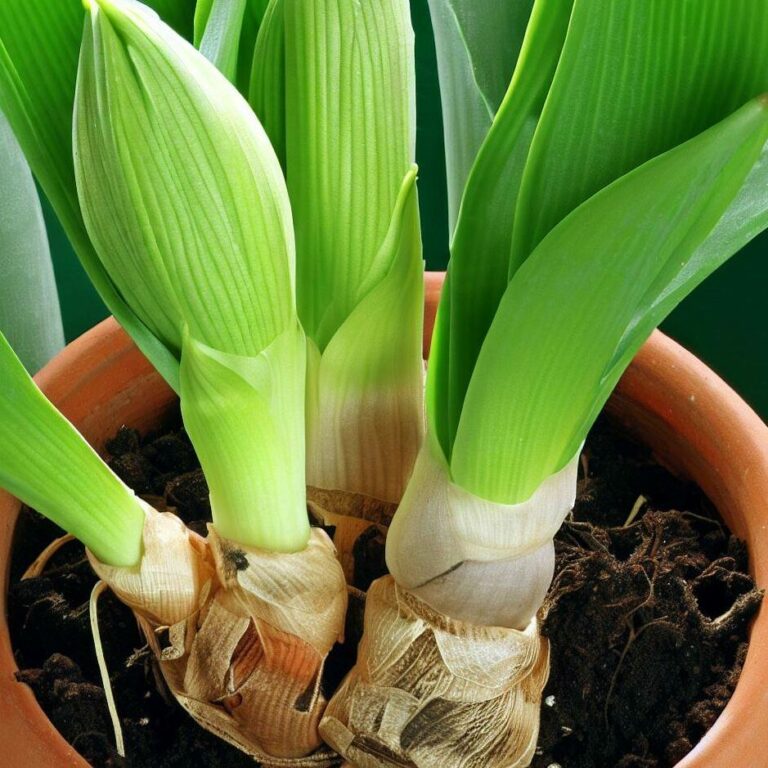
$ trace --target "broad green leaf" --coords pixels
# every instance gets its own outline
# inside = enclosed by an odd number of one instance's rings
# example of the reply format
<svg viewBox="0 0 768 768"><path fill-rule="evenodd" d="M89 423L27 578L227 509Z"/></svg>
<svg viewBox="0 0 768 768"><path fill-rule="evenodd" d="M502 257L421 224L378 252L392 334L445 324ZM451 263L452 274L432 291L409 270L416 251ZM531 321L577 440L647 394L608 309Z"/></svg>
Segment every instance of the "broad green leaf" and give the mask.
<svg viewBox="0 0 768 768"><path fill-rule="evenodd" d="M521 47L534 0L429 0L437 53L445 135L450 227L452 232L456 222L465 182L481 144L491 126L492 121L506 91Z"/></svg>
<svg viewBox="0 0 768 768"><path fill-rule="evenodd" d="M193 339L230 354L256 355L292 324L295 313L293 295L294 247L289 203L281 169L260 124L236 89L197 51L139 5L119 0L103 0L93 7L83 43L74 122L76 176L85 219L93 243L118 287L145 324L169 347L178 351L185 325Z"/></svg>
<svg viewBox="0 0 768 768"><path fill-rule="evenodd" d="M768 227L768 145L765 145L760 158L751 171L740 191L713 230L688 261L681 266L673 262L647 291L619 345L602 384L600 399L604 401L634 355L653 329L661 323L677 304L719 267ZM594 419L591 415L587 420L591 424Z"/></svg>
<svg viewBox="0 0 768 768"><path fill-rule="evenodd" d="M662 282L670 283L694 256L732 204L758 160L768 137L768 104L759 98L702 134L630 172L588 200L549 233L514 276L507 289L477 361L463 409L450 463L453 477L460 486L484 498L511 504L526 499L545 478L562 468L575 455L596 412L611 390L601 386L607 377L616 377L618 369L612 365L614 354L654 285L662 293Z"/></svg>
<svg viewBox="0 0 768 768"><path fill-rule="evenodd" d="M384 278L391 266L380 246L387 233L401 184L412 164L415 148L415 104L413 40L408 0L362 3L352 0L320 0L310 3L299 0L285 0L287 176L294 216L297 245L299 315L307 333L321 351L368 291Z"/></svg>
<svg viewBox="0 0 768 768"><path fill-rule="evenodd" d="M743 3L751 11L729 25L732 6L725 0L712 0L698 8L684 0L614 3L607 0L575 0L569 22L569 4L550 0L537 0L512 85L470 175L452 248L452 308L448 332L440 337L450 348L440 374L448 377L437 386L442 398L432 409L445 424L438 432L445 451L450 453L468 384L477 357L505 285L504 269L512 277L538 241L563 217L598 190L636 166L695 135L768 86L768 6L748 0Z"/></svg>
<svg viewBox="0 0 768 768"><path fill-rule="evenodd" d="M768 4L761 0L708 0L699 3L688 0L647 0L640 2L616 2L612 0L576 0L562 56L529 156L519 198L510 268L512 272L544 237L566 215L594 193L633 168L693 136L730 114L735 108L768 89Z"/></svg>
<svg viewBox="0 0 768 768"><path fill-rule="evenodd" d="M142 550L142 534L145 515L139 500L109 469L67 420L55 409L34 384L2 334L0 334L0 485L78 538L104 563L116 566L134 566L139 562Z"/></svg>
<svg viewBox="0 0 768 768"><path fill-rule="evenodd" d="M534 7L514 74L506 95L469 175L451 249L450 271L452 276L444 296L450 292L452 310L439 340L449 348L441 353L447 362L439 372L431 365L430 376L444 375L447 379L439 385L444 394L440 400L442 408L440 434L444 450L449 456L465 394L478 353L506 287L517 194L531 141L559 59L569 22L571 3L564 0L538 0Z"/></svg>
<svg viewBox="0 0 768 768"><path fill-rule="evenodd" d="M33 374L64 346L64 338L56 286L42 211L30 170L4 116L0 112L0 271L2 278L0 285L0 331L8 338L27 369Z"/></svg>
<svg viewBox="0 0 768 768"><path fill-rule="evenodd" d="M72 117L76 77L84 14L81 0L8 0L0 4L0 107L5 113L34 173L55 210L84 268L106 305L170 384L177 387L178 362L172 353L144 325L121 297L97 257L86 232L77 198L72 159Z"/></svg>
<svg viewBox="0 0 768 768"><path fill-rule="evenodd" d="M249 94L250 103L261 122L283 167L286 168L285 103L286 74L284 12L285 0L271 0L268 6L255 43Z"/></svg>
<svg viewBox="0 0 768 768"><path fill-rule="evenodd" d="M184 339L181 367L181 405L184 422L205 471L217 533L231 541L272 551L301 551L309 539L309 526L306 508L304 455L304 415L306 340L298 324L278 336L260 355L248 357L225 354L200 343L187 334Z"/></svg>
<svg viewBox="0 0 768 768"><path fill-rule="evenodd" d="M321 356L316 344L310 342L307 402L308 476L310 484L325 488L340 488L393 502L400 500L421 442L423 430L423 366L421 358L421 342L423 326L423 267L415 168L405 178L387 235L380 249L391 266L386 276L363 298L333 337Z"/></svg>

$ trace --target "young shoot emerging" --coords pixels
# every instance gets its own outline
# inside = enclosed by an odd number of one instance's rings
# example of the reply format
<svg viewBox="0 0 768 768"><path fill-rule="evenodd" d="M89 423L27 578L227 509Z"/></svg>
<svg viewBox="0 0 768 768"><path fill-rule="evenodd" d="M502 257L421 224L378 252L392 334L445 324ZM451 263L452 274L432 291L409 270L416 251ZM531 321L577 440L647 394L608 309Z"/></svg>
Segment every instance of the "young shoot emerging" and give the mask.
<svg viewBox="0 0 768 768"><path fill-rule="evenodd" d="M0 485L82 541L97 558L113 566L132 567L139 564L142 553L142 535L145 517L144 505L108 468L68 421L50 404L26 372L5 338L0 333Z"/></svg>
<svg viewBox="0 0 768 768"><path fill-rule="evenodd" d="M423 289L421 245L413 163L415 146L415 101L413 39L407 0L359 3L354 0L271 0L257 39L250 100L266 127L285 168L296 228L299 314L308 337L307 484L325 489L355 492L391 502L399 501L418 449L423 431L421 342Z"/></svg>
<svg viewBox="0 0 768 768"><path fill-rule="evenodd" d="M310 537L305 504L303 455L304 345L294 303L294 245L289 201L280 166L258 120L238 92L209 62L141 5L109 0L93 3L82 46L74 115L75 171L84 220L99 257L126 301L160 342L179 356L182 414L210 486L214 520L220 535L243 544L279 551L300 551Z"/></svg>

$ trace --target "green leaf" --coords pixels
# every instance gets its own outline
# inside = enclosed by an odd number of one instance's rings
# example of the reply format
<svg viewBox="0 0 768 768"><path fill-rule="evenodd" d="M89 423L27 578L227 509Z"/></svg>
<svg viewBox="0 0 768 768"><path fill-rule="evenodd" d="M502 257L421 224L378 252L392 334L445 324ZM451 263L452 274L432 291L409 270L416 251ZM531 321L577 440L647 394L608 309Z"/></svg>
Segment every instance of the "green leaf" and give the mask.
<svg viewBox="0 0 768 768"><path fill-rule="evenodd" d="M762 0L711 0L693 3L688 0L648 0L644 2L616 2L612 0L576 0L562 56L529 156L520 192L514 233L511 270L515 269L556 224L594 193L633 168L688 139L730 114L738 106L768 89L768 5Z"/></svg>
<svg viewBox="0 0 768 768"><path fill-rule="evenodd" d="M752 11L731 25L731 5L725 0L712 0L699 11L684 0L651 0L641 3L614 3L607 0L576 0L572 5L554 0L537 0L511 86L469 177L452 249L452 314L440 341L449 347L439 374L447 379L434 385L443 395L430 409L443 423L438 431L444 451L450 456L470 376L505 286L504 270L511 279L536 244L560 220L595 192L636 166L695 135L768 86L768 5L744 0Z"/></svg>
<svg viewBox="0 0 768 768"><path fill-rule="evenodd" d="M751 102L724 121L691 140L632 171L596 194L552 230L515 274L506 291L482 349L467 394L451 459L452 476L458 484L483 498L512 504L528 498L545 478L562 468L573 457L620 371L612 359L628 328L647 312L652 288L659 295L689 263L737 197L768 139L768 104L762 98Z"/></svg>
<svg viewBox="0 0 768 768"><path fill-rule="evenodd" d="M256 41L268 7L271 0L247 0L246 10L244 16L239 49L237 85L241 93L247 98L250 90L250 84Z"/></svg>
<svg viewBox="0 0 768 768"><path fill-rule="evenodd" d="M415 168L404 179L388 233L381 247L382 255L391 265L389 272L361 301L335 334L322 354L314 343L310 343L307 403L308 457L308 483L323 488L340 488L392 502L400 500L422 439L423 427L423 366L421 358L421 342L423 326L423 268Z"/></svg>
<svg viewBox="0 0 768 768"><path fill-rule="evenodd" d="M74 123L76 176L83 212L92 241L116 284L144 323L169 347L178 351L185 326L192 337L220 351L241 355L257 355L294 322L294 248L289 201L282 172L267 138L245 100L212 64L142 7L122 0L103 0L93 7L83 42Z"/></svg>
<svg viewBox="0 0 768 768"><path fill-rule="evenodd" d="M193 44L199 49L207 28L213 7L216 0L197 0L195 7L193 27ZM233 3L231 6L236 5Z"/></svg>
<svg viewBox="0 0 768 768"><path fill-rule="evenodd" d="M446 147L450 229L454 229L465 183L477 153L505 93L517 59L534 0L429 0L429 4L437 52Z"/></svg>
<svg viewBox="0 0 768 768"><path fill-rule="evenodd" d="M386 235L403 179L410 170L415 150L415 97L413 39L407 0L388 0L374 4L347 0L285 0L287 175L296 228L299 314L308 335L321 351L368 291L384 278L391 266L380 246Z"/></svg>
<svg viewBox="0 0 768 768"><path fill-rule="evenodd" d="M218 68L230 82L236 83L240 40L247 0L202 0L197 4L195 16L195 44L202 54Z"/></svg>
<svg viewBox="0 0 768 768"><path fill-rule="evenodd" d="M110 470L67 420L51 405L34 384L2 334L0 334L0 485L78 538L103 562L110 565L131 567L139 563L142 551L142 534L145 516L140 501Z"/></svg>
<svg viewBox="0 0 768 768"><path fill-rule="evenodd" d="M33 374L64 346L64 339L61 316L42 209L29 168L4 116L0 112L0 271L2 278L0 285L0 331L10 340L27 369Z"/></svg>
<svg viewBox="0 0 768 768"><path fill-rule="evenodd" d="M255 43L249 94L250 103L261 122L283 167L286 167L285 105L286 93L285 29L284 20L285 0L271 0L268 6Z"/></svg>
<svg viewBox="0 0 768 768"><path fill-rule="evenodd" d="M11 0L0 4L0 107L5 113L34 173L55 210L87 274L107 306L172 387L177 386L178 363L172 352L156 338L127 305L114 286L96 255L85 230L77 199L72 158L72 116L78 59L84 12L80 0Z"/></svg>
<svg viewBox="0 0 768 768"><path fill-rule="evenodd" d="M506 287L517 194L531 141L557 65L570 18L571 3L563 0L538 0L534 7L512 81L487 137L481 147L468 178L451 250L450 270L452 277L443 293L451 298L450 318L444 318L444 332L437 337L447 348L441 353L446 364L439 369L430 365L430 376L445 376L439 386L445 395L439 401L443 410L439 417L442 423L438 433L447 456L450 452L466 391L478 353Z"/></svg>
<svg viewBox="0 0 768 768"><path fill-rule="evenodd" d="M226 75L229 80L235 84L243 95L247 96L249 92L255 44L268 5L270 0L197 0L194 24L194 40L196 47Z"/></svg>
<svg viewBox="0 0 768 768"><path fill-rule="evenodd" d="M280 130L285 125L285 165L296 227L299 314L309 339L308 482L312 485L355 492L397 502L410 473L423 431L423 377L420 347L423 289L421 276L423 268L413 161L415 150L415 63L409 3L404 0L363 3L353 0L321 0L309 4L300 0L274 0L257 42L254 64L254 103L281 147ZM279 98L284 76L285 96Z"/></svg>
<svg viewBox="0 0 768 768"><path fill-rule="evenodd" d="M600 399L604 401L637 351L648 336L680 302L719 267L768 227L768 146L766 144L760 157L737 195L711 233L682 267L673 263L648 290L620 343L602 385ZM592 424L593 416L587 419Z"/></svg>
<svg viewBox="0 0 768 768"><path fill-rule="evenodd" d="M259 355L251 357L229 355L207 347L187 334L184 340L181 368L181 404L184 423L204 468L209 488L215 526L219 535L242 544L272 551L295 552L305 548L310 535L306 506L304 460L304 414L306 343L304 334L297 324L278 337Z"/></svg>

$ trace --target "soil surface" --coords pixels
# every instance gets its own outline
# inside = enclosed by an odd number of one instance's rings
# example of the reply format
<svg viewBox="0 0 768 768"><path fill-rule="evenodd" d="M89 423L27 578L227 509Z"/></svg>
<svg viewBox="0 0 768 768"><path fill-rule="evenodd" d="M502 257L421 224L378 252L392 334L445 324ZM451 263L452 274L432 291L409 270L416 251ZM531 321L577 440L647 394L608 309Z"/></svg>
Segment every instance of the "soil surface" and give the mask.
<svg viewBox="0 0 768 768"><path fill-rule="evenodd" d="M608 424L599 422L586 444L576 509L557 537L557 573L544 610L543 630L553 645L552 673L544 695L540 741L534 768L660 768L676 764L712 724L735 688L746 650L748 624L762 600L748 574L745 549L727 530L697 488L677 480L653 461L646 451L617 436ZM169 696L129 610L106 592L98 603L101 634L126 742L127 760L118 757L90 634L88 600L96 580L77 541L65 545L52 559L42 577L19 580L26 568L61 531L31 510L20 518L12 568L9 617L22 682L30 685L54 725L92 765L131 768L211 767L252 768L253 760L198 727ZM187 436L177 425L164 433L144 436L123 428L109 445L112 469L158 509L172 508L192 528L203 534L210 512L205 481ZM362 601L352 596L346 647L333 650L325 685L331 691L350 663L361 625ZM371 532L360 552L360 587L365 587L383 565L383 540Z"/></svg>
<svg viewBox="0 0 768 768"><path fill-rule="evenodd" d="M551 676L544 692L540 737L533 768L657 768L674 765L687 754L716 720L735 688L746 654L748 625L763 599L749 575L746 548L726 529L709 502L694 485L681 482L651 460L647 451L620 438L601 422L589 438L583 457L577 504L556 538L556 575L543 610L543 631L552 644Z"/></svg>

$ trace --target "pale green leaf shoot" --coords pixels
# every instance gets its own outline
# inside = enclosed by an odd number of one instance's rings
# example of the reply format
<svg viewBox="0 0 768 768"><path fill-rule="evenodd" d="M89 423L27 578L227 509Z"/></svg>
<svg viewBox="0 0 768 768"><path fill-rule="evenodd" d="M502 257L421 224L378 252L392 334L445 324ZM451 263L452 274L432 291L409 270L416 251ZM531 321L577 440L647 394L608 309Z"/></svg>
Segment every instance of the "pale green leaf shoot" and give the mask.
<svg viewBox="0 0 768 768"><path fill-rule="evenodd" d="M205 57L215 65L230 82L236 83L240 40L248 0L202 0L196 5L195 22L195 45Z"/></svg>
<svg viewBox="0 0 768 768"><path fill-rule="evenodd" d="M415 169L404 180L390 227L381 249L391 264L389 272L358 304L321 354L314 343L309 347L307 407L308 450L308 476L315 485L366 492L378 498L397 501L411 472L423 435L423 366L421 358L421 340L423 320L423 269L421 261L421 240Z"/></svg>
<svg viewBox="0 0 768 768"><path fill-rule="evenodd" d="M294 250L290 208L282 173L265 133L243 98L203 56L140 6L120 0L104 0L94 7L84 36L74 121L75 163L80 198L89 233L112 278L147 325L170 347L179 350L185 324L194 338L225 353L256 355L293 322Z"/></svg>
<svg viewBox="0 0 768 768"><path fill-rule="evenodd" d="M284 23L285 0L270 0L257 36L254 51L249 91L249 101L268 135L284 169L286 164L285 108L286 93L285 28Z"/></svg>
<svg viewBox="0 0 768 768"><path fill-rule="evenodd" d="M138 499L112 472L74 428L51 404L34 384L2 334L0 334L0 485L82 541L100 561L113 566L133 567L140 561L145 513Z"/></svg>
<svg viewBox="0 0 768 768"><path fill-rule="evenodd" d="M412 231L412 211L417 208L412 167L415 150L415 71L410 9L407 0L381 2L274 0L267 11L254 62L254 104L276 136L275 143L282 148L297 238L297 295L299 314L310 342L309 484L362 493L391 501L400 499L422 434L422 378L420 353L422 282L412 277L423 270L420 236ZM257 69L261 62L274 81L258 80ZM399 294L389 305L381 297ZM284 146L278 132L285 130Z"/></svg>
<svg viewBox="0 0 768 768"><path fill-rule="evenodd" d="M205 471L218 534L226 538L272 551L295 552L306 547L310 532L305 500L304 439L304 415L306 340L297 323L278 337L258 355L249 357L226 354L210 348L188 336L184 340L181 369L181 399L183 419ZM239 514L221 514L228 510L236 510Z"/></svg>
<svg viewBox="0 0 768 768"><path fill-rule="evenodd" d="M322 351L363 296L389 272L390 260L380 258L380 246L388 230L400 188L411 167L415 152L415 92L413 62L413 40L408 3L404 0L389 0L378 4L331 0L309 3L298 0L285 0L287 176L296 227L299 313L308 335Z"/></svg>
<svg viewBox="0 0 768 768"><path fill-rule="evenodd" d="M282 170L267 137L246 101L213 64L142 6L122 0L94 1L83 41L74 122L76 176L84 218L95 247L116 284L154 333L181 356L181 397L184 420L208 478L216 527L239 543L270 549L302 549L308 537L304 485L303 401L305 346L288 343L289 355L280 339L295 339L298 325L294 296L295 253L289 201Z"/></svg>

